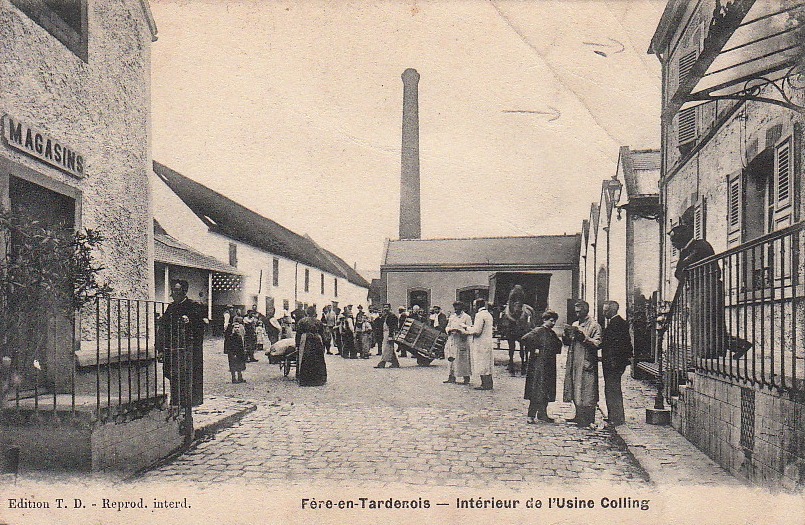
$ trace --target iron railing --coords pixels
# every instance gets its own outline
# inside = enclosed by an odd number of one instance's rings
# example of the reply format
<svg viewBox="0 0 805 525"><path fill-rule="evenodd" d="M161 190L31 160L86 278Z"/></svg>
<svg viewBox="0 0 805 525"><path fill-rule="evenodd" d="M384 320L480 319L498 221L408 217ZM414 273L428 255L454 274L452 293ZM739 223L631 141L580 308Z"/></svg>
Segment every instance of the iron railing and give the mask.
<svg viewBox="0 0 805 525"><path fill-rule="evenodd" d="M805 349L801 342L805 327L805 309L802 304L805 293L805 262L801 256L805 251L805 221L764 236L698 262L687 269L684 281L674 299L663 349L666 361L664 368L667 395L677 395L679 384L684 382L688 371L697 370L729 379L739 383L784 391L805 392Z"/></svg>
<svg viewBox="0 0 805 525"><path fill-rule="evenodd" d="M6 413L50 413L55 417L81 412L101 421L132 415L155 406L167 405L171 391L170 370L165 374L165 362L171 360L169 351L165 357L165 349L173 348L174 375L189 374L190 380L174 381L173 398L181 398L184 393L180 391L192 384L192 367L187 360L177 358L177 354L192 346L192 337L181 319L174 323L167 323L163 316L168 305L162 302L116 298L98 300L86 306L70 320L64 319L62 323L73 335L61 338L62 347L53 348L53 338L49 339L51 348L33 348L17 353L12 363L17 385L7 394L3 407Z"/></svg>

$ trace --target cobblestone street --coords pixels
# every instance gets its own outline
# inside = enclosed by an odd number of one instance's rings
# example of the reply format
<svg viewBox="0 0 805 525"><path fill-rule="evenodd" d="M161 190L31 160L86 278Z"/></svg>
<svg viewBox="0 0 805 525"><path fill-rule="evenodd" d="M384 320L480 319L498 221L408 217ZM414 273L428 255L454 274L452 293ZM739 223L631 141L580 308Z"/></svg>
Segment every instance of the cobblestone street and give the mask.
<svg viewBox="0 0 805 525"><path fill-rule="evenodd" d="M401 359L402 369L374 369L378 356L368 360L345 360L337 356L327 356L329 382L322 388L300 388L263 357L243 374L249 383L234 385L228 382L225 357L220 352L220 340L208 345L204 375L208 393L253 400L259 407L233 426L203 440L191 450L140 478L146 481L192 481L208 484L238 480L290 483L331 482L346 480L353 482L424 484L465 487L497 485L515 487L531 483L588 480L645 484L645 475L618 438L607 429L592 431L565 424L562 419L574 415L570 404L554 403L548 410L558 421L554 424L527 425L525 419L526 402L521 398L525 378L509 376L504 367L506 353L498 351L494 391L475 391L471 387L441 383L447 376L445 361L436 361L429 367L417 367L414 359Z"/></svg>

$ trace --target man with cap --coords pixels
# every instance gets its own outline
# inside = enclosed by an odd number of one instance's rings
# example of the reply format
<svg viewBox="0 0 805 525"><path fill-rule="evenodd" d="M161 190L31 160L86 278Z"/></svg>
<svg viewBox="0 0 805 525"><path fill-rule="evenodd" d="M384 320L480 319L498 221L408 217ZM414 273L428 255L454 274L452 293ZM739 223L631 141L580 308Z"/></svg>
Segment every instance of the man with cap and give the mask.
<svg viewBox="0 0 805 525"><path fill-rule="evenodd" d="M438 330L443 333L446 333L446 328L448 323L448 319L446 315L442 312L440 306L433 306L433 313L430 318L430 322L432 327Z"/></svg>
<svg viewBox="0 0 805 525"><path fill-rule="evenodd" d="M725 294L720 268L716 262L705 267L697 274L701 277L686 283L687 268L715 253L711 244L703 239L696 239L694 235L693 218L693 208L689 208L682 216L679 223L669 233L671 243L679 252L679 258L674 274L679 283L674 299L675 303L684 289L689 295L688 304L691 314L691 341L693 348L701 357L712 358L726 355L728 349L735 360L743 356L754 346L750 342L728 334L726 326L724 298Z"/></svg>
<svg viewBox="0 0 805 525"><path fill-rule="evenodd" d="M158 352L163 356L163 374L170 383L170 405L186 407L197 406L203 403L203 339L205 327L204 306L188 298L188 281L178 280L171 285L171 296L173 301L158 320L157 333Z"/></svg>
<svg viewBox="0 0 805 525"><path fill-rule="evenodd" d="M568 348L568 352L563 397L564 402L573 402L576 409L576 416L567 422L575 423L580 427L588 427L594 424L596 407L599 399L598 376L598 350L601 344L601 327L589 314L589 303L580 300L575 303L574 308L578 319L571 326L566 328L562 341Z"/></svg>

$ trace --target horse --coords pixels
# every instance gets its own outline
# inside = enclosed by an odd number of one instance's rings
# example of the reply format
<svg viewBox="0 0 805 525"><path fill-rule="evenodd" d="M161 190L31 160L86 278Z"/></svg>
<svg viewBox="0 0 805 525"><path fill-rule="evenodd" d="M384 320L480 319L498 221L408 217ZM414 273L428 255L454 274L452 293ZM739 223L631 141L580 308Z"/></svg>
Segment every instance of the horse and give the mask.
<svg viewBox="0 0 805 525"><path fill-rule="evenodd" d="M508 342L509 348L509 358L508 369L511 375L515 375L514 357L515 349L515 343L536 326L536 315L534 309L530 306L520 301L515 296L515 300L508 302L501 317L501 330ZM521 359L521 375L526 375L528 355L521 342L519 345L519 351Z"/></svg>

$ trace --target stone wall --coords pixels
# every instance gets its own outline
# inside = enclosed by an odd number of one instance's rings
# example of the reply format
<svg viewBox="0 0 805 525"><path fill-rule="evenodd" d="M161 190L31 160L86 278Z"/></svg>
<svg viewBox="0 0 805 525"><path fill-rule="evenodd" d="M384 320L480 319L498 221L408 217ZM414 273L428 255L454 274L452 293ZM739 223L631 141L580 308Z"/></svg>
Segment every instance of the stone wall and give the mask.
<svg viewBox="0 0 805 525"><path fill-rule="evenodd" d="M133 472L147 467L177 450L184 442L180 427L184 420L183 414L174 407L163 409L155 409L148 412L142 417L121 423L111 422L97 424L93 430L91 438L92 471Z"/></svg>
<svg viewBox="0 0 805 525"><path fill-rule="evenodd" d="M141 470L168 456L182 446L184 439L180 427L184 419L183 414L174 407L155 407L141 412L135 417L113 419L107 422L93 421L93 416L88 412L80 410L73 415L67 410L58 410L55 419L52 411L44 410L37 412L32 410L16 411L12 410L5 413L0 431L0 446L5 445L19 447L21 470L34 469L40 470L101 471L124 473Z"/></svg>
<svg viewBox="0 0 805 525"><path fill-rule="evenodd" d="M738 477L765 486L789 489L802 488L805 484L805 403L803 399L798 400L787 394L769 390L737 385L725 380L699 373L693 376L692 384L682 386L679 398L674 400L673 425L690 441L723 467Z"/></svg>

